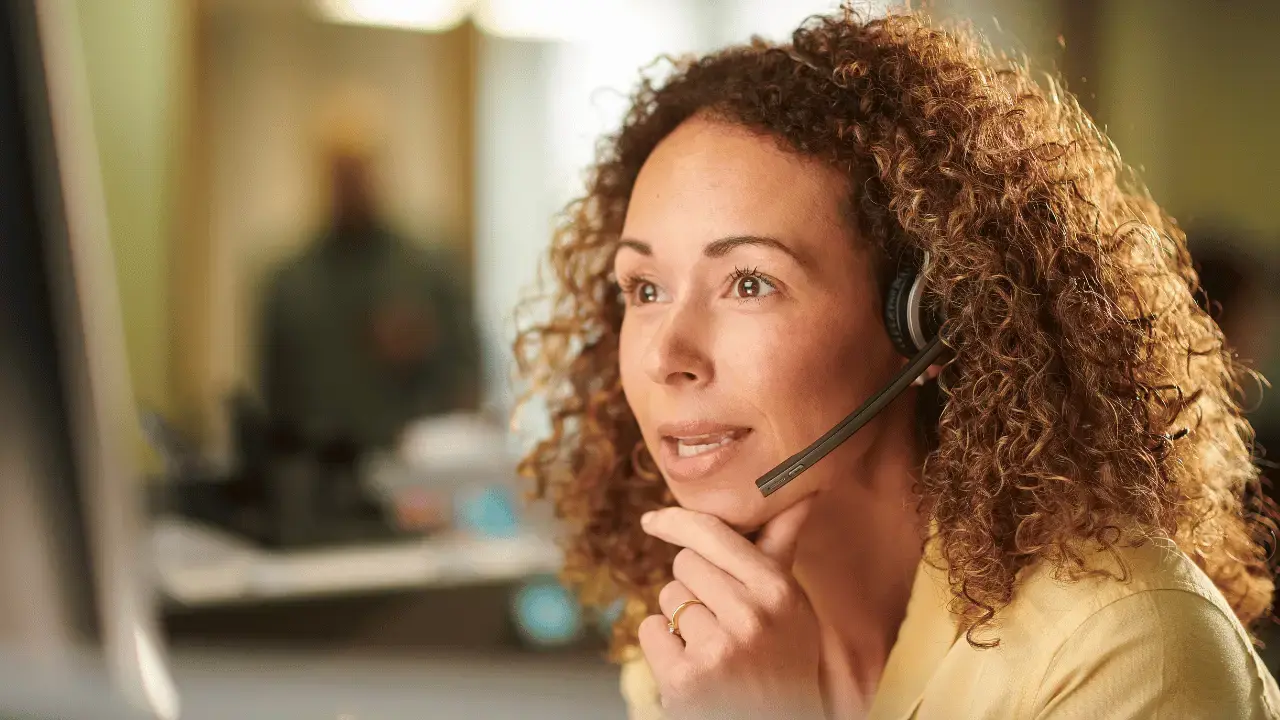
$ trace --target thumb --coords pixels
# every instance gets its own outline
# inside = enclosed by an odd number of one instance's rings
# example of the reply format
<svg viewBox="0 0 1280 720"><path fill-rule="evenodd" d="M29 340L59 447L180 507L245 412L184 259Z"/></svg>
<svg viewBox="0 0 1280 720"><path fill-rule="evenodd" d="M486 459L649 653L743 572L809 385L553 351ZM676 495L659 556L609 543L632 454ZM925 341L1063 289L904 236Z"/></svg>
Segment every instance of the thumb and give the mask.
<svg viewBox="0 0 1280 720"><path fill-rule="evenodd" d="M787 508L765 524L756 543L757 548L784 568L789 569L792 564L800 531L807 519L814 498L810 496Z"/></svg>

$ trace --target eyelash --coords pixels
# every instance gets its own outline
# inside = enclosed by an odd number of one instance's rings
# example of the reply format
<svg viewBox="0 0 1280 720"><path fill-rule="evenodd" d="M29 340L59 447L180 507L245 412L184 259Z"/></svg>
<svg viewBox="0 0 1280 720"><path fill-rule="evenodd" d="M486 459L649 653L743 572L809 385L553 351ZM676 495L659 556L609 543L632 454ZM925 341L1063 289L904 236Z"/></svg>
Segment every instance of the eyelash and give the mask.
<svg viewBox="0 0 1280 720"><path fill-rule="evenodd" d="M734 271L730 273L726 280L731 288L741 279L750 277L759 280L763 282L776 292L780 287L778 282L770 276L761 272L756 268L745 268L735 267ZM736 299L742 302L748 302L763 299L758 297L737 297Z"/></svg>
<svg viewBox="0 0 1280 720"><path fill-rule="evenodd" d="M618 283L619 291L619 300L627 305L641 304L634 302L635 291L640 285L654 282L648 277L641 274L631 274L622 278ZM749 268L736 267L726 278L726 282L731 287L740 280L748 277L757 279L768 285L776 292L781 287L775 279L753 267ZM748 302L761 299L757 297L736 297L741 302Z"/></svg>
<svg viewBox="0 0 1280 720"><path fill-rule="evenodd" d="M618 283L619 289L619 300L625 305L634 305L634 294L639 285L653 282L648 277L638 274L631 274L622 278Z"/></svg>

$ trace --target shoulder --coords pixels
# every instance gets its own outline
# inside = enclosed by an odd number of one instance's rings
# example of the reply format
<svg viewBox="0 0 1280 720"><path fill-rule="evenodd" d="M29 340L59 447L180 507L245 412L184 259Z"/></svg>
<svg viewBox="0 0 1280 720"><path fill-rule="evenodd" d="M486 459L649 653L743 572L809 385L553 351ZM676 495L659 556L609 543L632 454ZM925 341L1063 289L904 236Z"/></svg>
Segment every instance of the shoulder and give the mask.
<svg viewBox="0 0 1280 720"><path fill-rule="evenodd" d="M1033 668L1039 685L1029 692L1036 717L1082 717L1105 706L1114 717L1147 717L1155 714L1185 717L1222 716L1223 711L1233 717L1272 717L1280 708L1280 696L1272 678L1255 653L1248 634L1210 579L1168 540L1151 540L1137 547L1120 548L1093 559L1103 573L1074 580L1063 579L1048 569L1036 569L1020 580L1016 597L999 626L1003 647L1007 630L1010 654L1021 657L1024 668Z"/></svg>
<svg viewBox="0 0 1280 720"><path fill-rule="evenodd" d="M1277 717L1280 706L1275 684L1230 610L1198 594L1180 589L1152 589L1125 595L1088 616L1054 652L1037 690L1035 706L1038 717L1076 717L1082 708L1110 708L1114 717L1227 717L1250 718Z"/></svg>
<svg viewBox="0 0 1280 720"><path fill-rule="evenodd" d="M1014 599L1008 609L1009 616L1056 628L1058 632L1069 633L1089 616L1118 601L1145 593L1157 591L1180 591L1201 599L1209 605L1228 607L1225 600L1209 578L1170 540L1154 537L1134 546L1119 546L1107 551L1095 551L1084 558L1091 573L1078 577L1068 577L1059 569L1043 564L1026 569L1018 579Z"/></svg>

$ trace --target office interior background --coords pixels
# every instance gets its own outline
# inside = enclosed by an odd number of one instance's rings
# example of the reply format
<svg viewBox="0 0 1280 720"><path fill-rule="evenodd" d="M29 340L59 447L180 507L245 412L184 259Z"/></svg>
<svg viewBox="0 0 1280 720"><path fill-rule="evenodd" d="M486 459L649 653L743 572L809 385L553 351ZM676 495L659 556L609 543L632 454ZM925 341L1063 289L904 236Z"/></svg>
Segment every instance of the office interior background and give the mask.
<svg viewBox="0 0 1280 720"><path fill-rule="evenodd" d="M660 55L704 52L759 35L783 39L805 16L837 5L823 0L75 0L76 23L100 162L135 417L125 418L148 513L145 547L186 718L624 717L615 669L603 660L609 613L583 610L557 581L556 527L546 507L527 502L514 463L539 426L536 403L514 429L509 421L518 390L511 372L516 303L531 289L560 210L577 195L597 138L617 126L641 70ZM1188 234L1233 345L1265 375L1280 378L1280 296L1275 281L1280 250L1280 145L1273 134L1280 111L1280 4L1266 0L936 0L928 11L978 28L993 45L1063 79ZM411 274L441 292L390 306L368 337L340 337L298 315L339 313L384 275L350 275L354 263L323 264L318 255L339 212L333 187L344 186L404 248ZM421 358L395 338L417 333L430 348L432 372L420 402L380 408L327 398L317 413L370 415L349 437L336 427L280 428L264 400L361 372L339 347L368 342L393 359ZM1266 392L1252 414L1261 439L1280 448L1280 404Z"/></svg>

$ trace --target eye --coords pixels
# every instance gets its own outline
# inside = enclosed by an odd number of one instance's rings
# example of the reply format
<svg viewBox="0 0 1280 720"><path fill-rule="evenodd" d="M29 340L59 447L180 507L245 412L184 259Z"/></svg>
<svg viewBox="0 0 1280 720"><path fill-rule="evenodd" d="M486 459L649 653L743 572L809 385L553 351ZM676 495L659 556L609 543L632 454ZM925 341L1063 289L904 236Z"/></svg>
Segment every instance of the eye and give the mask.
<svg viewBox="0 0 1280 720"><path fill-rule="evenodd" d="M620 283L621 297L622 301L629 305L639 305L650 304L664 301L665 297L661 288L654 282L646 278L638 276L629 276Z"/></svg>
<svg viewBox="0 0 1280 720"><path fill-rule="evenodd" d="M777 291L776 285L766 276L753 269L744 269L738 268L730 275L733 297L745 300L763 298Z"/></svg>
<svg viewBox="0 0 1280 720"><path fill-rule="evenodd" d="M642 281L639 285L636 290L637 301L643 304L648 303L657 302L659 298L659 291L657 287L654 283L646 281Z"/></svg>

